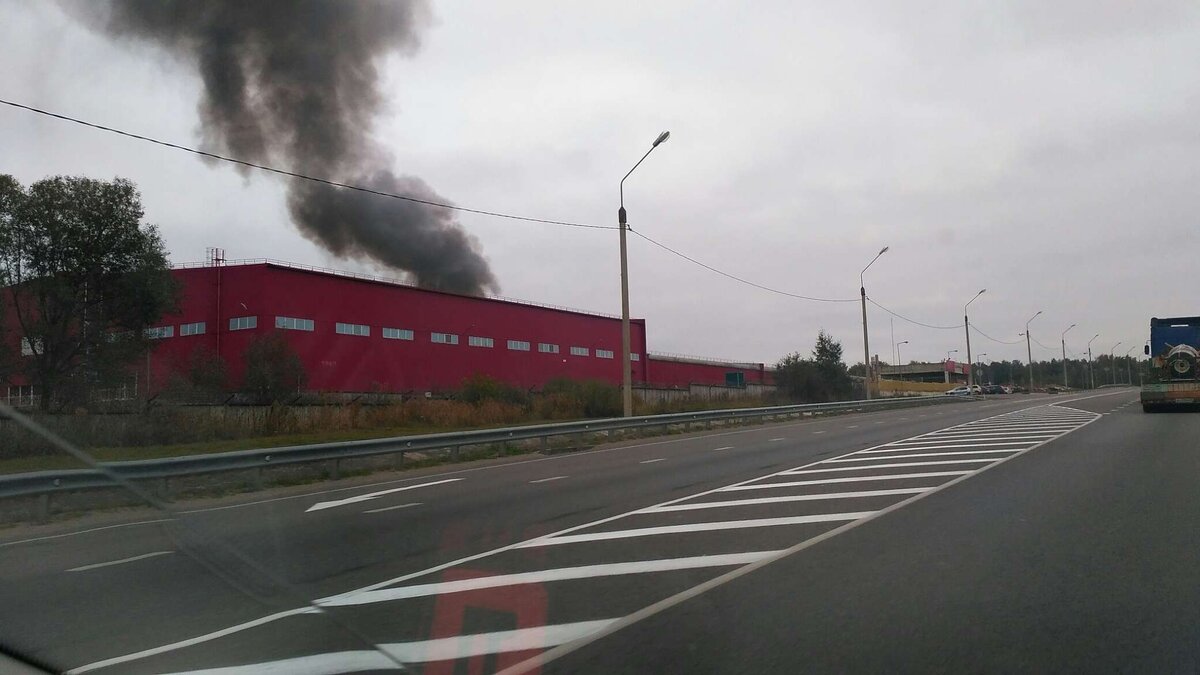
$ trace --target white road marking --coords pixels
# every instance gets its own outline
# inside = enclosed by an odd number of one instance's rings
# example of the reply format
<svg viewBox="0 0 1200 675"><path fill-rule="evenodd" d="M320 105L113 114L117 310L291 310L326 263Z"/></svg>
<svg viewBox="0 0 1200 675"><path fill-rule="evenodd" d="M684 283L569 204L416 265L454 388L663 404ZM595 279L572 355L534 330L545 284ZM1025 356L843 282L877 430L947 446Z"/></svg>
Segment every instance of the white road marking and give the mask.
<svg viewBox="0 0 1200 675"><path fill-rule="evenodd" d="M859 425L849 425L844 428L848 429L854 429L858 428Z"/></svg>
<svg viewBox="0 0 1200 675"><path fill-rule="evenodd" d="M878 425L883 424L887 423L885 422L887 421L877 421L872 424Z"/></svg>
<svg viewBox="0 0 1200 675"><path fill-rule="evenodd" d="M641 464L646 464L651 463L660 462L665 460L665 458L656 458L654 459L650 459L639 462Z"/></svg>
<svg viewBox="0 0 1200 675"><path fill-rule="evenodd" d="M158 551L117 560L100 563L86 565L73 568L66 570L69 572L79 572L117 565L173 553L173 551Z"/></svg>
<svg viewBox="0 0 1200 675"><path fill-rule="evenodd" d="M554 481L567 478L569 476L562 475L540 479L532 480L528 482L531 484L535 484L547 482Z"/></svg>
<svg viewBox="0 0 1200 675"><path fill-rule="evenodd" d="M860 454L880 454L906 451L927 450L935 450L964 448L1000 447L1018 445L1030 445L1032 441L1013 441L1009 442L958 443L930 445L926 442L915 445L891 445L876 449L865 450Z"/></svg>
<svg viewBox="0 0 1200 675"><path fill-rule="evenodd" d="M854 466L818 469L793 470L784 472L778 475L802 475L806 474L866 470L884 468L895 468L915 466L927 466L953 464L980 463L996 462L995 458L985 458L983 459L959 459L902 463L894 463L863 466Z"/></svg>
<svg viewBox="0 0 1200 675"><path fill-rule="evenodd" d="M407 504L402 504L391 506L374 509L366 510L362 513L378 513L401 509L422 505L422 503L405 503Z"/></svg>
<svg viewBox="0 0 1200 675"><path fill-rule="evenodd" d="M826 433L826 430L817 430L819 431L815 431L811 432L815 435L816 434L822 434Z"/></svg>
<svg viewBox="0 0 1200 675"><path fill-rule="evenodd" d="M379 670L398 670L400 663L423 663L463 659L482 655L543 649L563 644L603 629L612 623L614 619L601 620L544 626L489 633L465 635L414 642L377 644L375 650L340 651L244 665L178 672L174 675L259 675L273 673L295 675L329 675Z"/></svg>
<svg viewBox="0 0 1200 675"><path fill-rule="evenodd" d="M724 447L719 447L714 449L714 451L718 451L729 450L734 449L735 446L722 446Z"/></svg>
<svg viewBox="0 0 1200 675"><path fill-rule="evenodd" d="M0 548L22 544L58 539L67 537L119 528L144 525L172 522L173 519L167 518L133 522L98 527L82 530L53 535L49 535L19 540L8 542L0 543Z"/></svg>
<svg viewBox="0 0 1200 675"><path fill-rule="evenodd" d="M806 481L797 481L770 483L761 483L741 484L718 489L717 491L736 491L762 489L795 487L839 483L876 481L883 480L895 480L930 477L959 476L974 473L974 471L945 471L943 472L930 472L837 478Z"/></svg>
<svg viewBox="0 0 1200 675"><path fill-rule="evenodd" d="M340 595L317 600L316 604L322 607L334 607L353 606L507 586L625 575L748 564L777 553L778 551L752 552L588 565L482 577L455 581L413 585Z"/></svg>
<svg viewBox="0 0 1200 675"><path fill-rule="evenodd" d="M872 514L873 511L823 514L787 517L711 522L638 528L633 529L544 537L517 544L515 548L529 548L577 543L673 534L742 529L754 527L767 527L855 520Z"/></svg>
<svg viewBox="0 0 1200 675"><path fill-rule="evenodd" d="M835 463L842 462L875 461L901 459L916 457L932 457L973 455L1004 453L1012 453L1022 451L1026 448L1016 447L1018 448L1009 448L989 450L969 451L961 451L937 453L916 453L900 455L873 456L865 457L852 457L841 459L832 459L826 461Z"/></svg>
<svg viewBox="0 0 1200 675"><path fill-rule="evenodd" d="M768 439L768 442L775 442L787 440L786 439L785 437L777 437L775 438Z"/></svg>
<svg viewBox="0 0 1200 675"><path fill-rule="evenodd" d="M360 495L343 499L326 502L320 502L309 507L305 512L310 512L323 510L340 506L371 500L386 495L409 490L455 482L464 480L460 478L452 478L432 482L406 486Z"/></svg>
<svg viewBox="0 0 1200 675"><path fill-rule="evenodd" d="M906 488L834 493L822 493L776 497L752 498L748 499L710 502L687 503L661 507L651 507L635 512L642 514L683 511L794 502L860 498L883 496L918 494L932 488Z"/></svg>

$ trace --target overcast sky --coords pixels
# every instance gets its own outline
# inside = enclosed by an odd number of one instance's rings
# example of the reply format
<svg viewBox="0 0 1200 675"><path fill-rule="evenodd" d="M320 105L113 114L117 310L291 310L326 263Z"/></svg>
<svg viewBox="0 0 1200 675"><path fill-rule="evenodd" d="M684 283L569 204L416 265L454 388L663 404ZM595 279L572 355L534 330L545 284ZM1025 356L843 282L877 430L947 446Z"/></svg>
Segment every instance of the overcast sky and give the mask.
<svg viewBox="0 0 1200 675"><path fill-rule="evenodd" d="M701 261L772 288L819 297L857 299L859 272L883 245L892 247L866 274L868 295L898 313L932 325L961 325L963 304L982 287L989 291L971 306L972 323L1009 346L972 335L972 351L992 359L1024 359L1023 324L1036 311L1034 359L1058 355L1059 334L1072 323L1067 349L1080 353L1093 334L1095 352L1142 345L1150 316L1200 315L1196 294L1200 171L1200 6L1193 1L865 2L610 2L434 2L417 52L384 63L386 108L372 134L395 155L395 171L422 177L441 195L463 206L596 224L616 224L617 182L664 128L672 135L625 184L630 226ZM266 257L354 270L371 269L327 254L291 226L280 180L203 163L196 157L0 106L0 170L27 183L55 173L130 178L141 187L148 220L160 226L174 262L201 260L206 246L223 246L231 259ZM197 144L200 84L193 70L153 50L114 43L82 27L52 3L0 0L0 43L5 45L0 97L183 144ZM629 241L633 316L646 318L651 351L772 362L789 351L808 351L821 327L842 341L850 364L863 358L858 302L831 304L792 299L738 284L634 238ZM479 240L506 297L620 313L617 232L563 228L465 214L459 222ZM894 319L903 361L965 356L964 331L926 328ZM872 351L888 361L893 337L888 313L868 306Z"/></svg>

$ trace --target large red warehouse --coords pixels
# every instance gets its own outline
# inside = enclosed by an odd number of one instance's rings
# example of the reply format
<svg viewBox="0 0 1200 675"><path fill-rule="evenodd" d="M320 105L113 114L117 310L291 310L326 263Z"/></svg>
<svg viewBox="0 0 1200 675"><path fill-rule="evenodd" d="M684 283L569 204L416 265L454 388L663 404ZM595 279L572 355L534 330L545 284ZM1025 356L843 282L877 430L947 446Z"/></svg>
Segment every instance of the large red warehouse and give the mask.
<svg viewBox="0 0 1200 675"><path fill-rule="evenodd" d="M150 359L153 386L160 387L170 372L182 368L196 350L212 350L227 362L233 382L241 381L244 351L254 336L278 329L304 361L308 390L334 392L416 392L453 390L477 372L523 388L537 388L556 376L621 382L621 321L616 317L518 301L475 297L422 289L397 281L268 260L177 265L174 272L183 289L179 314L166 317L151 333L159 339ZM637 318L631 322L632 379L637 383L661 387L685 387L690 384L763 383L768 376L761 364L730 363L648 355L645 321Z"/></svg>

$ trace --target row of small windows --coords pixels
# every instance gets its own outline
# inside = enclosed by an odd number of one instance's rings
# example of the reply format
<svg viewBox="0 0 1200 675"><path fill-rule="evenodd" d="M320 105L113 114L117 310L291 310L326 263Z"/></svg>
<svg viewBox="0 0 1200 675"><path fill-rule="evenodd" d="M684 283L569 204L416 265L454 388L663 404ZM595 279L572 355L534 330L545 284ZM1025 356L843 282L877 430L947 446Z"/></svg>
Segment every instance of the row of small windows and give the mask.
<svg viewBox="0 0 1200 675"><path fill-rule="evenodd" d="M315 330L315 322L311 319L277 316L275 320L275 328L311 332ZM371 333L370 325L336 322L334 331L338 334L369 337ZM245 316L229 318L229 331L253 329L257 327L257 316ZM382 327L382 338L411 341L415 339L414 330ZM181 336L201 335L207 331L205 321L179 325ZM459 345L459 335L450 333L431 332L431 342L439 344ZM174 337L174 325L147 329L146 336L152 339ZM494 338L468 335L468 345L473 347L494 348ZM530 341L516 340L507 340L507 349L514 351L530 351L532 346ZM539 353L560 354L560 345L551 343L537 343L537 349ZM587 357L591 355L589 347L571 346L569 352L573 356ZM595 358L613 359L615 355L612 350L595 349ZM631 361L640 361L640 355L631 352ZM22 353L27 351L23 343Z"/></svg>

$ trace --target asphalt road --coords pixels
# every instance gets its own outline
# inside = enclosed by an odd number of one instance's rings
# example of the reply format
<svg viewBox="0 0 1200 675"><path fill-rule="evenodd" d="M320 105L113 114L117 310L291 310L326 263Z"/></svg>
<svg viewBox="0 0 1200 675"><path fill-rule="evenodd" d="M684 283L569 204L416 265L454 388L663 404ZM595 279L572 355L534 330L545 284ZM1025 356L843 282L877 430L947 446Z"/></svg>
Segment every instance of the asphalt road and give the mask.
<svg viewBox="0 0 1200 675"><path fill-rule="evenodd" d="M1128 389L1090 398L1025 396L689 435L485 467L434 472L345 489L324 485L286 496L267 494L167 516L156 522L31 537L11 534L0 544L1 622L4 645L58 668L89 672L174 672L226 667L222 672L355 672L406 664L424 674L542 668L544 672L756 672L919 670L1197 670L1200 566L1195 559L1200 511L1194 498L1200 415L1142 415Z"/></svg>

